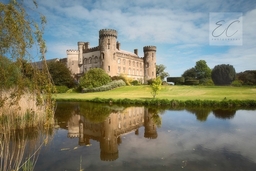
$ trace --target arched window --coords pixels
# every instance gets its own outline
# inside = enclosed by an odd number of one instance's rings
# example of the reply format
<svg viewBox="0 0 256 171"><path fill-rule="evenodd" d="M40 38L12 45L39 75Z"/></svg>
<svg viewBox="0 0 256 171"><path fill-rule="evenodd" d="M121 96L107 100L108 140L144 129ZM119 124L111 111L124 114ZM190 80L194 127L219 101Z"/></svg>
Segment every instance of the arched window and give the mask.
<svg viewBox="0 0 256 171"><path fill-rule="evenodd" d="M122 63L121 62L120 58L118 58L118 64Z"/></svg>
<svg viewBox="0 0 256 171"><path fill-rule="evenodd" d="M92 62L92 58L90 56L89 60L89 64L93 63Z"/></svg>
<svg viewBox="0 0 256 171"><path fill-rule="evenodd" d="M98 57L96 56L94 60L96 64L98 61Z"/></svg>

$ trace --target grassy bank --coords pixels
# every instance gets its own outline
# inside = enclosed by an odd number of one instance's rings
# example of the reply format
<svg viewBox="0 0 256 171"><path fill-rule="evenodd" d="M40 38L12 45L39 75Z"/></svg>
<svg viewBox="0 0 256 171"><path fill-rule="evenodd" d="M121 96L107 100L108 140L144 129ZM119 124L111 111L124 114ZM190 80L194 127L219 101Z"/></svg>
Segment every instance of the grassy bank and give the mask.
<svg viewBox="0 0 256 171"><path fill-rule="evenodd" d="M157 99L178 100L184 101L191 100L209 100L220 101L224 99L235 100L256 100L256 87L242 87L220 86L162 86L162 90L158 94L156 97ZM58 94L54 97L57 101L68 100L81 101L85 100L90 100L95 98L108 99L110 98L115 99L123 99L125 98L133 100L147 100L152 99L151 91L149 86L144 85L142 86L128 86L120 87L110 91L101 92L83 93L70 93Z"/></svg>

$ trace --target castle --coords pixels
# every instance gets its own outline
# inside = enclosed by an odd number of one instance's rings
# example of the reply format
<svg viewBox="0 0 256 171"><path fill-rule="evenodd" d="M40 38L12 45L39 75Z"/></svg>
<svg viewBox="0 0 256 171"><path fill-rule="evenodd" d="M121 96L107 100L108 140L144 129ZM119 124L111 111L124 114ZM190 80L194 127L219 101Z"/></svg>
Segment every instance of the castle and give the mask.
<svg viewBox="0 0 256 171"><path fill-rule="evenodd" d="M121 44L117 40L117 31L112 29L103 29L99 31L99 45L95 47L89 48L89 42L78 42L78 50L67 50L67 65L68 67L74 75L81 75L89 70L93 68L102 68L110 76L118 76L122 74L128 77L143 83L150 79L156 78L156 46L147 46L143 47L144 57L138 57L138 49L134 49L134 52L129 52L121 49Z"/></svg>
<svg viewBox="0 0 256 171"><path fill-rule="evenodd" d="M90 140L93 140L99 142L100 152L100 159L103 161L112 161L116 160L119 156L118 147L122 142L122 136L133 133L136 135L139 135L139 129L144 126L144 137L148 139L156 139L158 136L157 130L157 126L153 118L154 114L148 108L144 107L129 107L123 110L119 111L113 111L101 122L94 122L85 117L85 113L79 111L79 109L72 111L72 115L67 123L68 134L67 137L72 138L77 138L79 146L90 146Z"/></svg>

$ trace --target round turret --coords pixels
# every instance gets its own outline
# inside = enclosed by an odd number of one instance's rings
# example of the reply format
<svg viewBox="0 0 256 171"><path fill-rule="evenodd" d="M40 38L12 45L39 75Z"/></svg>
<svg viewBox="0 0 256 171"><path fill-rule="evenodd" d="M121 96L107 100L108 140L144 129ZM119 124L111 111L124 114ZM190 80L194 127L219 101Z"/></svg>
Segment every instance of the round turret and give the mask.
<svg viewBox="0 0 256 171"><path fill-rule="evenodd" d="M148 80L156 78L156 46L145 46L144 48L143 46L144 56L144 80L146 84Z"/></svg>
<svg viewBox="0 0 256 171"><path fill-rule="evenodd" d="M117 38L117 31L113 29L101 29L99 32L99 38L105 37L109 37L109 36Z"/></svg>
<svg viewBox="0 0 256 171"><path fill-rule="evenodd" d="M101 56L100 58L102 62L102 69L106 71L110 76L115 76L117 72L117 67L113 64L115 64L115 60L113 59L113 55L115 54L117 47L117 31L112 29L103 29L99 31L99 48Z"/></svg>
<svg viewBox="0 0 256 171"><path fill-rule="evenodd" d="M143 47L143 49L144 52L151 51L155 51L156 53L156 46L147 46Z"/></svg>

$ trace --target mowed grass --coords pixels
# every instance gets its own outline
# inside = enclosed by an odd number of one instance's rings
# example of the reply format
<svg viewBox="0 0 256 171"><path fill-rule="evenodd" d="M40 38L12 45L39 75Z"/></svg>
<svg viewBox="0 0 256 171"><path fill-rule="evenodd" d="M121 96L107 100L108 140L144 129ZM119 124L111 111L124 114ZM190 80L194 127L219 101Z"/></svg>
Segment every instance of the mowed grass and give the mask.
<svg viewBox="0 0 256 171"><path fill-rule="evenodd" d="M180 100L198 100L196 99L205 100L215 100L220 101L224 99L239 100L256 100L256 87L242 87L220 86L163 86L156 97L158 99L164 99L173 100L171 99ZM87 100L96 98L109 99L109 98L116 99L122 99L126 98L131 99L139 99L141 100L152 99L151 91L150 86L146 85L140 86L126 86L117 88L110 91L101 92L85 93L70 93L56 94L55 99L59 101L64 100Z"/></svg>

